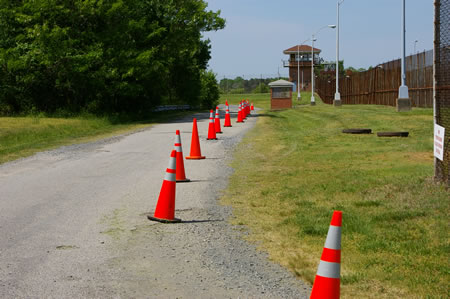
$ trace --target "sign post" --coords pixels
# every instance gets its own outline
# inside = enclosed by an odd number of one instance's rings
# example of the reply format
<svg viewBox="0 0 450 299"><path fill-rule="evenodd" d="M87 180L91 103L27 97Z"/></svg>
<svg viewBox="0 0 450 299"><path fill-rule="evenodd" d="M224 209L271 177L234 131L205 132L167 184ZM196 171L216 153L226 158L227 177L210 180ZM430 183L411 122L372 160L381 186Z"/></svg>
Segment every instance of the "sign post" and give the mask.
<svg viewBox="0 0 450 299"><path fill-rule="evenodd" d="M443 162L444 145L445 128L436 124L434 126L434 156Z"/></svg>

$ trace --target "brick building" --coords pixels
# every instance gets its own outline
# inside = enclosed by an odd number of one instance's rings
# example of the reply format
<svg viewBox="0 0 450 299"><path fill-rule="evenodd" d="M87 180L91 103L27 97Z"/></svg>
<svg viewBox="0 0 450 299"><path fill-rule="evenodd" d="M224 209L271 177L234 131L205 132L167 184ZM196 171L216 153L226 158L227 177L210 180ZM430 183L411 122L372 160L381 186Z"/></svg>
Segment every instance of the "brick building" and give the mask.
<svg viewBox="0 0 450 299"><path fill-rule="evenodd" d="M289 55L289 60L283 61L283 67L289 67L289 81L297 85L297 79L298 81L297 73L299 67L300 72L300 86L302 83L302 76L303 78L303 90L311 90L311 61L312 47L307 45L297 45L283 51L283 53ZM314 47L314 65L320 64L323 60L319 56L321 50Z"/></svg>
<svg viewBox="0 0 450 299"><path fill-rule="evenodd" d="M271 94L271 110L276 110L287 109L292 108L292 93L293 83L285 80L278 80L268 84L270 88Z"/></svg>

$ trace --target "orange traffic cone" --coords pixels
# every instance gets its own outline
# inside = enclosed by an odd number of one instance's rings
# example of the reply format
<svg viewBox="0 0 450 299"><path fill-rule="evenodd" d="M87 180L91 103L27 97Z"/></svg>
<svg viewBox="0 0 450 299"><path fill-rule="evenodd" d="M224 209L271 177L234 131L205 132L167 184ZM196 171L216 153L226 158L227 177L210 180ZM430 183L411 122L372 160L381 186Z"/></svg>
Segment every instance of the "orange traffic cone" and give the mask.
<svg viewBox="0 0 450 299"><path fill-rule="evenodd" d="M246 102L242 101L241 108L241 116L243 121L245 121L246 117L245 110L245 103Z"/></svg>
<svg viewBox="0 0 450 299"><path fill-rule="evenodd" d="M342 211L334 211L320 261L311 294L310 299L320 298L339 299L340 295L340 273L341 251L341 237L342 215Z"/></svg>
<svg viewBox="0 0 450 299"><path fill-rule="evenodd" d="M245 117L243 118L247 118L248 114L248 110L247 107L248 109L247 101L244 101L244 113Z"/></svg>
<svg viewBox="0 0 450 299"><path fill-rule="evenodd" d="M213 110L210 110L210 118L208 131L208 135L207 140L217 140L216 134L214 121L213 114Z"/></svg>
<svg viewBox="0 0 450 299"><path fill-rule="evenodd" d="M228 106L228 101L226 99L225 105Z"/></svg>
<svg viewBox="0 0 450 299"><path fill-rule="evenodd" d="M254 110L254 106L252 102L251 105L251 106L250 110L253 111Z"/></svg>
<svg viewBox="0 0 450 299"><path fill-rule="evenodd" d="M243 120L241 105L242 105L240 102L238 110L237 123L241 123L245 122Z"/></svg>
<svg viewBox="0 0 450 299"><path fill-rule="evenodd" d="M175 144L174 144L176 152L176 182L189 182L190 180L186 178L184 164L183 154L181 141L180 132L179 130L176 130Z"/></svg>
<svg viewBox="0 0 450 299"><path fill-rule="evenodd" d="M163 182L158 200L155 211L154 216L147 215L147 217L149 220L161 222L166 223L170 223L181 222L181 219L175 218L175 204L176 182L176 151L172 150L170 158L169 163Z"/></svg>
<svg viewBox="0 0 450 299"><path fill-rule="evenodd" d="M197 125L197 121L195 117L193 120L192 138L191 141L190 155L185 158L188 159L206 159L204 158L206 157L201 155L201 151L198 132Z"/></svg>
<svg viewBox="0 0 450 299"><path fill-rule="evenodd" d="M241 113L241 106L239 105L241 105L239 102L238 109L237 118L236 122L242 122Z"/></svg>
<svg viewBox="0 0 450 299"><path fill-rule="evenodd" d="M249 101L248 100L246 101L247 115L250 115L251 111Z"/></svg>
<svg viewBox="0 0 450 299"><path fill-rule="evenodd" d="M227 100L226 102L226 111L225 118L224 127L232 127L231 122L230 114L229 113L229 108Z"/></svg>
<svg viewBox="0 0 450 299"><path fill-rule="evenodd" d="M220 108L216 107L215 118L215 129L216 133L222 134L220 133L222 133L221 129L220 120L219 109Z"/></svg>

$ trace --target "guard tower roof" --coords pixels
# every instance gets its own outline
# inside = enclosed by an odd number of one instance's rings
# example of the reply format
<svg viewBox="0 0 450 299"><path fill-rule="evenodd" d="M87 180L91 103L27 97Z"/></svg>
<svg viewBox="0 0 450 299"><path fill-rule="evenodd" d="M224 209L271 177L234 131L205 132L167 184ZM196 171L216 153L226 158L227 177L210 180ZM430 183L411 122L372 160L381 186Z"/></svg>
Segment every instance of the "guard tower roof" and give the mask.
<svg viewBox="0 0 450 299"><path fill-rule="evenodd" d="M271 88L274 87L292 87L294 84L291 82L281 79L280 80L274 81L268 84Z"/></svg>
<svg viewBox="0 0 450 299"><path fill-rule="evenodd" d="M297 45L283 51L284 54L295 54L298 52L305 52L310 53L312 48L311 46L307 45ZM314 53L320 53L321 51L320 49L316 48L314 48Z"/></svg>

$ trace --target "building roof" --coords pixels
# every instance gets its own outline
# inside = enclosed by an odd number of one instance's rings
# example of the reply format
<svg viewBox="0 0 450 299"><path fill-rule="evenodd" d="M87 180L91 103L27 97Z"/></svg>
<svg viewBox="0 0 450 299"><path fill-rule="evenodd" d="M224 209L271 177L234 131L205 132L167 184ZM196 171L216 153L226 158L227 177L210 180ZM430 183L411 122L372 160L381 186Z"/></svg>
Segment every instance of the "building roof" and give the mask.
<svg viewBox="0 0 450 299"><path fill-rule="evenodd" d="M295 54L298 52L303 52L310 53L312 48L311 46L307 45L296 45L292 47L283 51L284 54ZM320 49L316 48L314 48L314 52L316 53L320 53L321 51Z"/></svg>
<svg viewBox="0 0 450 299"><path fill-rule="evenodd" d="M280 80L274 81L268 84L271 87L292 87L294 84L291 82L281 79Z"/></svg>

